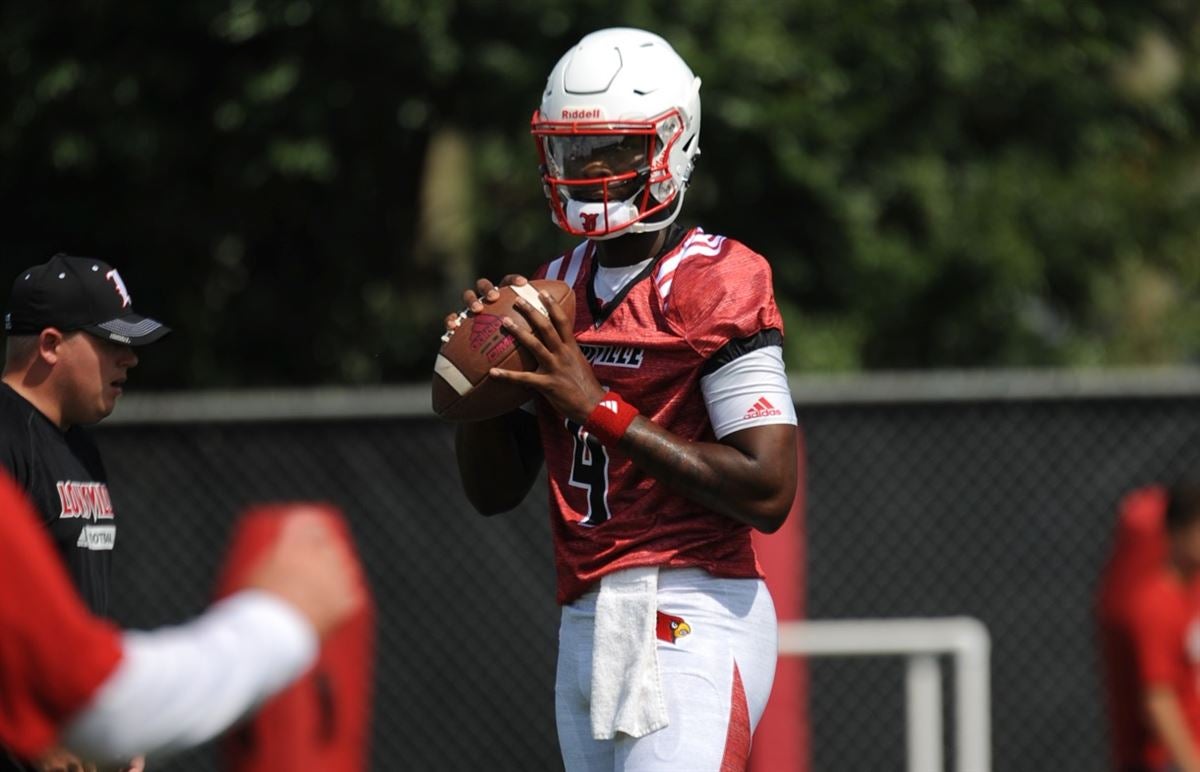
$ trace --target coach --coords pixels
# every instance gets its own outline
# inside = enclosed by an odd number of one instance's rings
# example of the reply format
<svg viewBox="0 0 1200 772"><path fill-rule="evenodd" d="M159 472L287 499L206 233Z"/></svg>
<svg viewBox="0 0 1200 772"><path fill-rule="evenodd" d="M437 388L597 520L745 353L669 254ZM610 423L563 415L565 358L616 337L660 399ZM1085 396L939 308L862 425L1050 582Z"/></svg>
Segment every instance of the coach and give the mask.
<svg viewBox="0 0 1200 772"><path fill-rule="evenodd" d="M151 343L166 334L170 328L133 312L131 295L117 270L96 259L60 255L23 271L15 279L5 317L6 347L0 394L0 462L31 499L82 599L95 614L108 614L111 561L117 535L117 521L100 454L85 428L111 414L130 370L139 363L133 347ZM4 753L0 750L0 769L4 769Z"/></svg>

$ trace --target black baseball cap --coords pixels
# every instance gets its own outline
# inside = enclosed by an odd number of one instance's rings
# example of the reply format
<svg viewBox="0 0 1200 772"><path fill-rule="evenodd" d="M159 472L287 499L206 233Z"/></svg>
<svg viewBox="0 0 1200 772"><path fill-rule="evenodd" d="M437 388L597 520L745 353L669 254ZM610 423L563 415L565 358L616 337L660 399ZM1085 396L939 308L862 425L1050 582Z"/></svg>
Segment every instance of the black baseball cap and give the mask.
<svg viewBox="0 0 1200 772"><path fill-rule="evenodd" d="M104 339L135 346L153 343L171 330L159 321L136 314L132 307L132 299L119 273L109 265L97 259L57 254L45 263L25 269L15 278L5 318L5 329L8 335L36 335L49 326L64 331L83 330Z"/></svg>

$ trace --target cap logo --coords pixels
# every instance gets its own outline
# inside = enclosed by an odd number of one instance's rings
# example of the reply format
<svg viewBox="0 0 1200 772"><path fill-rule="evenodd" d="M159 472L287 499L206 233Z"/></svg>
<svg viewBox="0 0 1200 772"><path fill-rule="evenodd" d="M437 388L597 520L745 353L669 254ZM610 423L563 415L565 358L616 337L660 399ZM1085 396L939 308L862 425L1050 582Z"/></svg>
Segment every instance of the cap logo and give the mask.
<svg viewBox="0 0 1200 772"><path fill-rule="evenodd" d="M132 300L125 284L116 269L111 269L105 274L105 278L113 283L115 289L122 299L122 307L127 307L131 305Z"/></svg>

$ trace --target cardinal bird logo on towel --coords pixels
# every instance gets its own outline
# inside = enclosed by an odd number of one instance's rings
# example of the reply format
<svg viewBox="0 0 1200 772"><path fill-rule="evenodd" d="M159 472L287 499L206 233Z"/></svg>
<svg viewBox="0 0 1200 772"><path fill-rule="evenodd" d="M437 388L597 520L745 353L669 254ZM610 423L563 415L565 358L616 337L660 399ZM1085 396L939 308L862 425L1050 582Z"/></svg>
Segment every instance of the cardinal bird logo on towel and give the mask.
<svg viewBox="0 0 1200 772"><path fill-rule="evenodd" d="M690 626L684 619L658 611L656 633L657 639L674 644L678 639L689 635L692 631Z"/></svg>

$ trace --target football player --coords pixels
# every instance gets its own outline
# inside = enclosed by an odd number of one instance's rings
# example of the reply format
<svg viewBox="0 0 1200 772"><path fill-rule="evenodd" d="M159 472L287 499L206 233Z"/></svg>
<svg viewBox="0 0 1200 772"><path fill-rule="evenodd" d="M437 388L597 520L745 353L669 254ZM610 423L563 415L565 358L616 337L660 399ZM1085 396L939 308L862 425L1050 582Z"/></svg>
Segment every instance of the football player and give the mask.
<svg viewBox="0 0 1200 772"><path fill-rule="evenodd" d="M743 770L751 736L771 690L777 654L776 615L752 548L751 529L773 533L785 520L796 490L796 418L782 359L783 325L766 259L738 241L676 223L699 151L700 80L665 40L644 30L621 28L590 33L564 55L552 71L531 125L553 222L582 242L536 270L532 277L565 280L576 292L573 319L543 293L549 317L518 301L533 330L507 329L539 359L536 373L493 370L490 376L526 384L539 395L527 408L499 418L460 425L455 442L462 483L471 503L484 515L507 511L523 501L544 463L547 469L561 619L556 696L557 727L566 770ZM482 278L463 298L475 314L500 296L492 282ZM503 283L524 284L527 278L510 274ZM454 313L445 319L448 330L459 325Z"/></svg>

